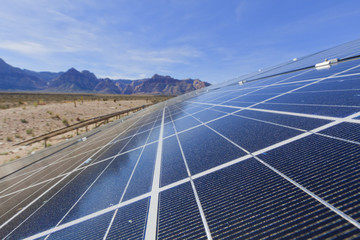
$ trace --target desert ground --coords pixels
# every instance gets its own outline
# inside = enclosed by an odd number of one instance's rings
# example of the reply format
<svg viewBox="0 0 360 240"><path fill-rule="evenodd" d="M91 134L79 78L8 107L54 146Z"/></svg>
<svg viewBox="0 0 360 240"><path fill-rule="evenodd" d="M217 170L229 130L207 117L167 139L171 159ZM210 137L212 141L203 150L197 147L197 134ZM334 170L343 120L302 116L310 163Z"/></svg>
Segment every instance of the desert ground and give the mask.
<svg viewBox="0 0 360 240"><path fill-rule="evenodd" d="M73 94L71 95L59 95L55 94L50 96L37 94L24 96L20 94L10 95L0 93L0 165L16 159L21 158L40 150L45 147L44 141L27 146L22 145L18 146L13 145L28 139L56 130L83 120L136 107L164 100L167 97L138 96L126 97L119 97L119 95L96 95L86 96ZM47 141L47 145L50 146L75 136L77 131L72 131L52 138ZM86 131L85 128L78 130L80 134ZM89 126L89 130L96 126L93 124Z"/></svg>

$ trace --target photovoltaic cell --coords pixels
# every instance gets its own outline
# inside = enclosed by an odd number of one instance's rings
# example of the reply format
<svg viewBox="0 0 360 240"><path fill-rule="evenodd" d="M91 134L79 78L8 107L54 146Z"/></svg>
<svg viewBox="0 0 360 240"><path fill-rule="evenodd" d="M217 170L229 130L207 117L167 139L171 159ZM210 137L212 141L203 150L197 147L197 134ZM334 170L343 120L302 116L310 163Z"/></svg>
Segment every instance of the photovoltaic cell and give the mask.
<svg viewBox="0 0 360 240"><path fill-rule="evenodd" d="M265 103L257 105L256 104L255 108L270 110L289 112L298 113L310 114L317 115L335 117L345 117L350 115L359 111L359 107L353 107L331 106L325 106L313 105L315 106L307 105L302 105L300 104L296 105L292 105L283 103L281 104L276 104Z"/></svg>
<svg viewBox="0 0 360 240"><path fill-rule="evenodd" d="M189 183L185 183L175 188L170 189L160 193L159 212L159 222L158 239L206 239L206 235L197 206L193 192Z"/></svg>
<svg viewBox="0 0 360 240"><path fill-rule="evenodd" d="M190 131L179 134L179 138L186 158L191 172L193 174L198 173L237 158L245 155L245 152L241 150L212 131L204 126L201 126ZM195 138L192 136L201 136L201 138Z"/></svg>
<svg viewBox="0 0 360 240"><path fill-rule="evenodd" d="M48 239L58 240L63 239L102 239L106 232L107 226L109 223L113 214L113 212L108 212L110 213L107 213L91 219L70 227L63 230L61 230L50 235Z"/></svg>
<svg viewBox="0 0 360 240"><path fill-rule="evenodd" d="M313 92L291 93L287 94L275 99L268 101L268 103L278 103L299 104L322 105L326 105L349 106L357 106L360 102L360 90L355 90L339 91L333 90L335 91L323 92Z"/></svg>
<svg viewBox="0 0 360 240"><path fill-rule="evenodd" d="M270 145L275 144L281 141L297 135L301 133L300 131L266 123L244 118L237 116L228 116L213 122L209 123L210 128L211 127L242 147L251 152L264 148Z"/></svg>
<svg viewBox="0 0 360 240"><path fill-rule="evenodd" d="M164 140L163 145L164 149L162 157L161 173L160 186L162 187L172 183L188 177L186 170L184 161L176 138L175 136Z"/></svg>
<svg viewBox="0 0 360 240"><path fill-rule="evenodd" d="M360 125L356 123L346 123L346 122L334 126L325 130L324 130L319 133L336 137L353 141L360 142Z"/></svg>
<svg viewBox="0 0 360 240"><path fill-rule="evenodd" d="M331 121L321 119L302 117L289 115L272 113L256 111L244 110L243 110L236 113L234 114L240 116L253 118L256 119L274 123L296 128L300 129L309 130L322 126L330 122Z"/></svg>
<svg viewBox="0 0 360 240"><path fill-rule="evenodd" d="M177 132L182 132L180 131L187 130L189 128L199 125L200 123L190 116L188 116L178 120L174 119L175 129L176 127Z"/></svg>
<svg viewBox="0 0 360 240"><path fill-rule="evenodd" d="M108 167L99 177L99 178L89 183L93 184L89 190L85 193L69 213L63 221L65 223L87 215L92 213L117 204L119 201L127 184L140 153L140 150L136 150L129 153L116 157L112 163Z"/></svg>
<svg viewBox="0 0 360 240"><path fill-rule="evenodd" d="M140 158L130 182L126 191L123 201L125 201L138 196L145 193L150 192L153 175L153 172L156 154L157 144L153 144L146 146Z"/></svg>
<svg viewBox="0 0 360 240"><path fill-rule="evenodd" d="M209 110L205 110L195 114L192 116L194 117L202 122L206 122L222 117L226 115L227 113L222 112L214 111L210 109Z"/></svg>
<svg viewBox="0 0 360 240"><path fill-rule="evenodd" d="M329 91L336 91L343 90L343 91L347 90L356 89L360 89L360 84L359 82L360 76L346 76L348 77L342 76L336 76L338 77L330 78L325 80L311 85L299 90L295 91L295 93L299 92L308 92Z"/></svg>
<svg viewBox="0 0 360 240"><path fill-rule="evenodd" d="M148 206L149 198L144 199L126 206L119 209L114 220L109 232L107 236L108 239L141 239L144 237L146 218Z"/></svg>

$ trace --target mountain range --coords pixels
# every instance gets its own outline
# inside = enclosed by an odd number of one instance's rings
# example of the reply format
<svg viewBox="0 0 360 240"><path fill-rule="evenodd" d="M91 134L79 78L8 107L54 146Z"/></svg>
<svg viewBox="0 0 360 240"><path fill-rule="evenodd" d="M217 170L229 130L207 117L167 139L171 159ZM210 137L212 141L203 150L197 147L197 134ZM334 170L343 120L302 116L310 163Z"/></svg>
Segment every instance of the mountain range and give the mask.
<svg viewBox="0 0 360 240"><path fill-rule="evenodd" d="M209 86L209 83L196 79L187 79L181 80L175 79L169 76L163 76L156 74L149 78L134 80L127 80L121 79L115 80L107 78L97 78L92 72L85 70L80 72L74 68L69 69L68 71L55 73L51 72L37 72L29 70L17 68L10 65L0 58L0 91L32 91L72 93L82 92L87 93L125 94L145 94L178 95L201 88Z"/></svg>

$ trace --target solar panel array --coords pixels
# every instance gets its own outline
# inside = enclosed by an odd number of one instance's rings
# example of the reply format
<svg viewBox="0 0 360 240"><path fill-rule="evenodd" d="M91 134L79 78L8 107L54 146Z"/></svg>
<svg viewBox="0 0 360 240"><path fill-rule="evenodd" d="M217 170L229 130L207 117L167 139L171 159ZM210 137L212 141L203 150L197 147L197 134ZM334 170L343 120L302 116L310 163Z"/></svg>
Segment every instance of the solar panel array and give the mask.
<svg viewBox="0 0 360 240"><path fill-rule="evenodd" d="M360 49L360 41L355 41L279 66L161 103L137 114L124 122L120 121L93 134L84 142L77 142L38 161L0 180L0 237L8 239L30 238L35 239L235 239L285 238L290 239L360 238L360 59L356 58ZM313 67L316 63L332 57L340 58L340 62L326 69L318 70Z"/></svg>

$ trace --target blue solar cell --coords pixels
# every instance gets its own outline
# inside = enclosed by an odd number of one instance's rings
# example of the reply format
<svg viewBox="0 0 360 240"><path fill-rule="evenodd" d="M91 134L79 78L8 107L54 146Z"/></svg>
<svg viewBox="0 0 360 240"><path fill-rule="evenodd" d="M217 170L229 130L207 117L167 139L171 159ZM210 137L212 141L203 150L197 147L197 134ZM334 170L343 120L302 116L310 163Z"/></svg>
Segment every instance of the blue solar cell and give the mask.
<svg viewBox="0 0 360 240"><path fill-rule="evenodd" d="M100 176L92 186L81 199L73 208L62 222L65 223L87 215L105 208L118 204L124 191L140 153L140 149L132 152L119 156L113 161L101 176L98 174ZM85 192L85 188L84 190L81 192ZM92 182L88 183L91 184Z"/></svg>
<svg viewBox="0 0 360 240"><path fill-rule="evenodd" d="M190 172L193 174L206 170L242 156L246 154L241 150L206 127L204 126L200 126L190 131L179 134L180 141L190 169Z"/></svg>
<svg viewBox="0 0 360 240"><path fill-rule="evenodd" d="M139 162L132 177L124 197L123 201L125 201L138 196L145 193L150 192L152 183L154 167L155 159L156 157L157 143L146 146L139 160Z"/></svg>
<svg viewBox="0 0 360 240"><path fill-rule="evenodd" d="M238 108L224 107L219 106L215 106L211 109L216 110L218 110L224 112L231 113L236 111L240 111L239 110Z"/></svg>
<svg viewBox="0 0 360 240"><path fill-rule="evenodd" d="M188 176L183 158L176 138L175 136L164 140L163 145L163 149L161 166L160 185L162 187L182 179L186 178Z"/></svg>
<svg viewBox="0 0 360 240"><path fill-rule="evenodd" d="M64 229L56 232L50 235L48 239L54 239L52 240L60 239L58 240L65 239L102 239L104 236L113 214L113 211L108 213L104 214L86 221L80 223Z"/></svg>
<svg viewBox="0 0 360 240"><path fill-rule="evenodd" d="M324 116L339 117L345 117L355 113L359 111L359 107L340 107L342 106L337 107L333 106L320 106L298 105L278 104L274 104L265 103L257 105L253 107L256 108L271 110L288 112L299 113L311 114Z"/></svg>
<svg viewBox="0 0 360 240"><path fill-rule="evenodd" d="M238 98L241 96L245 96L250 94L255 91L259 89L257 88L250 88L248 89L243 89L235 90L227 92L222 93L217 96L217 98L207 101L205 102L210 103L217 103L217 104L221 103L225 101L229 101L233 99Z"/></svg>
<svg viewBox="0 0 360 240"><path fill-rule="evenodd" d="M280 94L276 93L270 93L268 94L251 94L240 97L237 98L231 101L225 103L228 103L226 104L233 102L260 102L266 100L267 100L276 96Z"/></svg>
<svg viewBox="0 0 360 240"><path fill-rule="evenodd" d="M197 119L198 119L203 122L205 122L216 119L220 117L222 117L228 113L217 112L219 111L212 111L210 108L209 110L205 110L196 114L192 115Z"/></svg>
<svg viewBox="0 0 360 240"><path fill-rule="evenodd" d="M174 119L174 122L177 132L180 132L189 128L199 125L200 123L192 117L190 116L188 116L184 118L178 120Z"/></svg>
<svg viewBox="0 0 360 240"><path fill-rule="evenodd" d="M347 90L345 91L341 91L319 92L310 92L292 93L286 94L277 98L268 101L268 103L280 103L303 104L326 105L349 106L360 106L360 90Z"/></svg>
<svg viewBox="0 0 360 240"><path fill-rule="evenodd" d="M192 189L190 183L186 183L160 193L159 208L159 221L158 239L207 239L205 231Z"/></svg>
<svg viewBox="0 0 360 240"><path fill-rule="evenodd" d="M149 200L149 198L144 199L126 206L119 208L113 223L108 234L107 239L142 239L144 238L146 219L147 212Z"/></svg>
<svg viewBox="0 0 360 240"><path fill-rule="evenodd" d="M331 91L349 90L354 89L360 89L360 76L348 76L350 77L332 78L319 82L296 91L294 93L310 92Z"/></svg>
<svg viewBox="0 0 360 240"><path fill-rule="evenodd" d="M340 74L340 75L344 75L358 73L360 72L359 66L357 65L360 65L360 59L355 59L353 60L348 62L344 62L340 63L342 64L349 69L350 68L354 68L352 69L351 69L345 72Z"/></svg>
<svg viewBox="0 0 360 240"><path fill-rule="evenodd" d="M163 136L166 137L170 136L174 134L175 134L175 130L174 129L173 124L171 121L165 124L164 125L164 129Z"/></svg>
<svg viewBox="0 0 360 240"><path fill-rule="evenodd" d="M159 140L160 131L160 127L157 127L153 129L152 130L148 139L148 143L154 142Z"/></svg>
<svg viewBox="0 0 360 240"><path fill-rule="evenodd" d="M349 230L354 234L360 234L360 231L314 199L270 170L260 163L253 159L249 159L232 166L211 174L205 176L195 180L195 183L213 239L267 239L271 238L278 239L322 239L322 235L331 232L331 237L337 237L344 236ZM337 230L332 232L324 228L328 226Z"/></svg>
<svg viewBox="0 0 360 240"><path fill-rule="evenodd" d="M155 120L154 122L151 122L142 126L141 128L140 126L139 133L141 133L142 132L151 130L153 128Z"/></svg>
<svg viewBox="0 0 360 240"><path fill-rule="evenodd" d="M176 107L171 110L171 114L174 119L174 116L178 117L180 117L173 113L176 112L177 110L179 111L177 112L182 114L182 110L183 110L189 113L195 113L204 110L207 106L198 105L195 107L189 104L185 104L187 105L176 105ZM181 116L185 116L187 115L183 115Z"/></svg>
<svg viewBox="0 0 360 240"><path fill-rule="evenodd" d="M145 144L148 137L150 133L150 129L149 131L141 133L138 134L132 137L132 138L126 146L123 151L124 152L131 150L135 148L143 146Z"/></svg>
<svg viewBox="0 0 360 240"><path fill-rule="evenodd" d="M92 162L96 162L100 160L106 159L110 157L112 157L118 154L125 146L130 139L131 138L125 138L127 139L120 140L116 140L117 142L114 141L115 143L107 147L102 151L95 155L95 156L91 158L94 159Z"/></svg>
<svg viewBox="0 0 360 240"><path fill-rule="evenodd" d="M346 122L334 126L330 128L324 130L320 132L320 133L328 135L345 139L353 141L360 142L360 125L355 123L346 123Z"/></svg>
<svg viewBox="0 0 360 240"><path fill-rule="evenodd" d="M242 147L251 152L261 149L302 133L300 131L287 128L266 123L248 119L243 118L236 116L229 116L208 124L213 128Z"/></svg>
<svg viewBox="0 0 360 240"><path fill-rule="evenodd" d="M326 120L310 118L301 117L281 114L263 112L257 111L243 110L235 114L237 115L267 121L283 125L297 128L307 130L311 130L326 124L330 122L331 121Z"/></svg>
<svg viewBox="0 0 360 240"><path fill-rule="evenodd" d="M268 152L267 154L259 157L283 173L337 208L359 221L360 217L358 214L360 211L360 169L358 168L360 161L359 145L315 135L312 135Z"/></svg>
<svg viewBox="0 0 360 240"><path fill-rule="evenodd" d="M256 103L254 102L242 102L236 101L232 100L234 101L225 102L220 105L226 105L232 107L236 107L245 108L250 106Z"/></svg>

